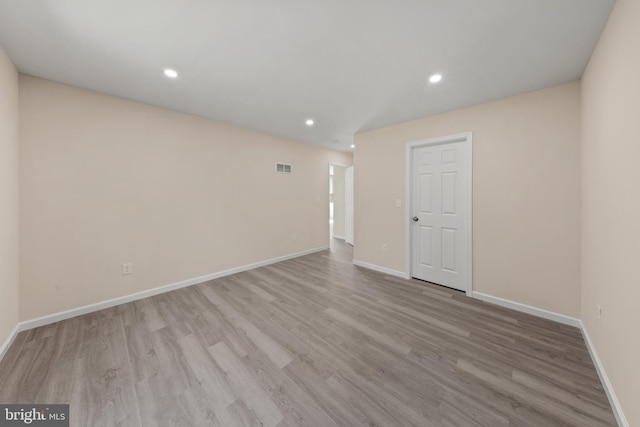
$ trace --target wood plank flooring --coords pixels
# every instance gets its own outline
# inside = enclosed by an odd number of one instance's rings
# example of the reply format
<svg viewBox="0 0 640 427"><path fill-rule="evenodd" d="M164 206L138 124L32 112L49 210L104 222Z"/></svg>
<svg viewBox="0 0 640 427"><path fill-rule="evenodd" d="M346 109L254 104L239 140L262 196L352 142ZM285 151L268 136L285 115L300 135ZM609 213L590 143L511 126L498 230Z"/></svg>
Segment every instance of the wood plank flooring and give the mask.
<svg viewBox="0 0 640 427"><path fill-rule="evenodd" d="M428 283L398 279L352 266L350 246L333 240L331 251L310 255L22 332L0 363L0 403L69 403L72 426L452 426L615 426L615 420L579 330L567 326L467 298L464 294Z"/></svg>

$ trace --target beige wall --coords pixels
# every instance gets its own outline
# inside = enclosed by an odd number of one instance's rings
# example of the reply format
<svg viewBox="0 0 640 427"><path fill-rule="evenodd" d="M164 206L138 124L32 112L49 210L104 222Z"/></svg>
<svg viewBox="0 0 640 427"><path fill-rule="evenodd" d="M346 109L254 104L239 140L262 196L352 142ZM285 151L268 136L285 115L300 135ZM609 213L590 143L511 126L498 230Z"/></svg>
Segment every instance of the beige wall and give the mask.
<svg viewBox="0 0 640 427"><path fill-rule="evenodd" d="M21 286L20 319L25 320L244 265L328 245L328 162L350 164L352 155L272 137L213 121L100 94L31 77L20 76L21 149L20 153L21 229ZM275 162L292 163L293 175L275 173ZM134 275L123 276L120 271L124 262L134 263Z"/></svg>
<svg viewBox="0 0 640 427"><path fill-rule="evenodd" d="M4 51L0 47L0 347L4 343L18 322L19 273L18 209L18 73Z"/></svg>
<svg viewBox="0 0 640 427"><path fill-rule="evenodd" d="M344 239L345 235L345 167L334 166L333 188L334 192L333 198L334 204L334 216L333 235Z"/></svg>
<svg viewBox="0 0 640 427"><path fill-rule="evenodd" d="M640 1L618 0L584 75L582 83L582 201L583 214L582 237L582 295L581 316L608 375L630 425L640 426L640 341L638 333L640 322L640 57ZM602 306L601 322L597 321L596 305Z"/></svg>
<svg viewBox="0 0 640 427"><path fill-rule="evenodd" d="M574 82L550 88L393 126L357 135L354 159L355 181L355 259L399 271L405 271L405 147L407 142L473 131L473 286L475 291L572 316L579 316L580 191L579 176L579 82ZM396 198L404 201L402 208L395 207ZM389 245L387 254L380 251L383 243Z"/></svg>

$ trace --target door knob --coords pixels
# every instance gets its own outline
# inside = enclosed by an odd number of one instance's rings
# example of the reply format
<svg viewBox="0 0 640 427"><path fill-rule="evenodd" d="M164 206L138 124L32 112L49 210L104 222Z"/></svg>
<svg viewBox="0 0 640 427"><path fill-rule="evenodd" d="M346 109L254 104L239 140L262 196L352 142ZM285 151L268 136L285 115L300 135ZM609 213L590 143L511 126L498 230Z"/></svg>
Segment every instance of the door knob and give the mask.
<svg viewBox="0 0 640 427"><path fill-rule="evenodd" d="M415 216L411 219L415 222L419 221L419 218L416 216Z"/></svg>

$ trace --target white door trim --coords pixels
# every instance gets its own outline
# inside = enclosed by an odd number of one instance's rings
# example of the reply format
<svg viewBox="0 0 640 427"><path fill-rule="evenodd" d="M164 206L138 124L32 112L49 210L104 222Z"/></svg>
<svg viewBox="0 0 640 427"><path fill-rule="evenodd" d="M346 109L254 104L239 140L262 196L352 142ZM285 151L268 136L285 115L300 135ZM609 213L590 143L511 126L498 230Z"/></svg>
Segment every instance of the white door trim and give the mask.
<svg viewBox="0 0 640 427"><path fill-rule="evenodd" d="M355 209L355 191L354 170L354 166L348 166L345 171L345 242L354 246L355 236L355 225L354 223L355 219L354 215ZM349 219L349 212L351 212L351 219Z"/></svg>
<svg viewBox="0 0 640 427"><path fill-rule="evenodd" d="M345 169L353 165L340 164L338 163L328 162L328 170L327 168L328 177L330 176L331 167L338 167L345 168ZM335 235L335 234L332 236L330 232L327 241L327 246L330 246L331 239L332 237L343 240L345 240L345 236ZM327 182L327 194L329 194L331 188L330 187L330 183L328 178ZM328 209L327 213L329 216L329 220L330 218L330 208L328 205ZM346 211L345 213L345 218L346 216ZM346 222L346 217L345 219L345 224Z"/></svg>
<svg viewBox="0 0 640 427"><path fill-rule="evenodd" d="M468 180L467 184L469 189L468 196L469 215L467 221L467 253L466 255L469 268L465 281L466 285L466 295L471 297L473 288L472 280L473 276L472 259L472 220L473 216L472 191L472 132L464 133L406 143L406 156L405 167L406 171L405 196L405 270L406 278L411 278L412 246L411 219L412 211L412 203L413 149L431 145L438 145L462 142L465 146L468 154L464 164L467 171Z"/></svg>

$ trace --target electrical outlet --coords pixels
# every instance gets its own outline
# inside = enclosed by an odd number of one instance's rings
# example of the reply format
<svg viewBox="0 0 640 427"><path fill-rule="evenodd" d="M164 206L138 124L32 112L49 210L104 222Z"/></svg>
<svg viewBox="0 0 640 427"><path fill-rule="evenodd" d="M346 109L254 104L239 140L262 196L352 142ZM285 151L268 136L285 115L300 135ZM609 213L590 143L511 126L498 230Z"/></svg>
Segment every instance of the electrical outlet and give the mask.
<svg viewBox="0 0 640 427"><path fill-rule="evenodd" d="M133 273L133 264L131 263L126 263L122 265L122 274L125 275L129 275Z"/></svg>
<svg viewBox="0 0 640 427"><path fill-rule="evenodd" d="M402 200L400 199L396 199L395 207L396 206L398 208L402 207Z"/></svg>
<svg viewBox="0 0 640 427"><path fill-rule="evenodd" d="M297 236L296 234L292 234L291 237L292 241L296 241L297 240Z"/></svg>
<svg viewBox="0 0 640 427"><path fill-rule="evenodd" d="M386 243L384 243L381 248L382 252L386 253L387 251L388 253L388 247Z"/></svg>
<svg viewBox="0 0 640 427"><path fill-rule="evenodd" d="M596 306L597 310L597 319L598 323L600 323L602 315L602 309L600 305L598 305Z"/></svg>

